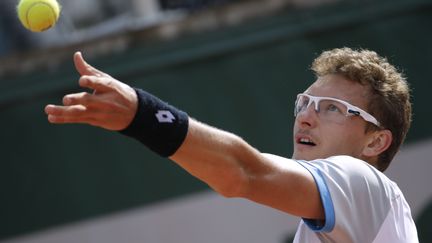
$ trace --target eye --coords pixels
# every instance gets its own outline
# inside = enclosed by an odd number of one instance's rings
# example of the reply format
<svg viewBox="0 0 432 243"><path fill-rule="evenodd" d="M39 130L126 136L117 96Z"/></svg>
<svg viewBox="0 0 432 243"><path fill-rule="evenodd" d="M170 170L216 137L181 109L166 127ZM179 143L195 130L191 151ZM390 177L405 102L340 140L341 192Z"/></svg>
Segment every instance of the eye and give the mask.
<svg viewBox="0 0 432 243"><path fill-rule="evenodd" d="M337 112L342 113L342 110L337 106L333 104L328 104L327 108L325 109L328 111L333 112Z"/></svg>

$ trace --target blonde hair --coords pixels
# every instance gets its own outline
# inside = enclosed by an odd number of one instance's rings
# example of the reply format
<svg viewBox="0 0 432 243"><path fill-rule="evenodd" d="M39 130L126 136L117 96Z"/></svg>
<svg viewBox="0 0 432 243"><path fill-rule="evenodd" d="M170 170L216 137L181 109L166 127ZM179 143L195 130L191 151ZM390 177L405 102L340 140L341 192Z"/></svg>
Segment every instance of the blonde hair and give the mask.
<svg viewBox="0 0 432 243"><path fill-rule="evenodd" d="M330 74L336 74L341 75L350 80L361 84L370 88L367 110L372 115L381 123L381 129L372 124L367 125L365 132L382 129L387 129L391 131L393 137L392 142L388 149L379 155L377 167L380 171L384 171L388 167L404 140L411 124L411 113L410 90L405 77L392 65L388 62L386 58L379 56L376 52L368 50L353 50L349 48L341 48L323 52L320 56L315 59L312 65L312 69L318 77Z"/></svg>

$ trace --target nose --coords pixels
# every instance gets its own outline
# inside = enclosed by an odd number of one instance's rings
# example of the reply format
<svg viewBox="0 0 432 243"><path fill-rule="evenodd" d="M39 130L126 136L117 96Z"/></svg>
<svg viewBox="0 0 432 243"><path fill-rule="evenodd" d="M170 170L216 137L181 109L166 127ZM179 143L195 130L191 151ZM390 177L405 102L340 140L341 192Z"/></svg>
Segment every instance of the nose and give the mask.
<svg viewBox="0 0 432 243"><path fill-rule="evenodd" d="M316 110L315 109L315 104L313 103L311 103L306 109L298 113L296 117L296 122L300 128L307 128L314 127L317 125L318 119L318 114Z"/></svg>

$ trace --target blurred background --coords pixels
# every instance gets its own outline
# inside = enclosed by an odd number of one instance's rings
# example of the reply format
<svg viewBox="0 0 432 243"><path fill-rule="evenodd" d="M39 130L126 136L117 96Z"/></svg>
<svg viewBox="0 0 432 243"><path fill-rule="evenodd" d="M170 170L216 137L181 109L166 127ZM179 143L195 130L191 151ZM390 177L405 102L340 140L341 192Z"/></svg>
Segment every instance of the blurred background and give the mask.
<svg viewBox="0 0 432 243"><path fill-rule="evenodd" d="M237 134L262 151L290 157L292 152L293 107L295 96L315 80L309 69L312 60L324 50L343 46L371 49L386 57L407 76L413 92L414 114L412 126L405 144L386 174L399 185L411 206L421 242L432 242L432 191L430 175L432 168L432 131L429 93L432 87L430 71L432 52L432 0L151 0L61 0L62 10L59 22L50 30L40 33L29 32L21 26L16 15L17 0L1 0L0 8L0 124L3 128L0 139L0 243L113 242L178 242L234 242L238 243L291 242L299 219L241 199L225 199L210 191L208 187L167 160L153 154L140 144L117 133L82 125L49 125L43 110L47 103L59 103L66 93L80 91L77 82L79 77L73 66L72 54L80 50L91 64L128 84L146 89L189 113L192 117Z"/></svg>

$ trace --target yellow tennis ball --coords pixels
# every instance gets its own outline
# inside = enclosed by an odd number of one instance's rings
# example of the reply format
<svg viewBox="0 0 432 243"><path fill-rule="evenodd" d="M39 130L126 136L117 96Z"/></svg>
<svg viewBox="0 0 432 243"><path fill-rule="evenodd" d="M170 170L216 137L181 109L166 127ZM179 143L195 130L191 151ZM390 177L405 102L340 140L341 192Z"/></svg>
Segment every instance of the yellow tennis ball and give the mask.
<svg viewBox="0 0 432 243"><path fill-rule="evenodd" d="M57 21L59 17L60 11L60 6L56 0L20 0L17 6L17 10L19 19L24 27L34 32L39 32L44 31L54 26Z"/></svg>

